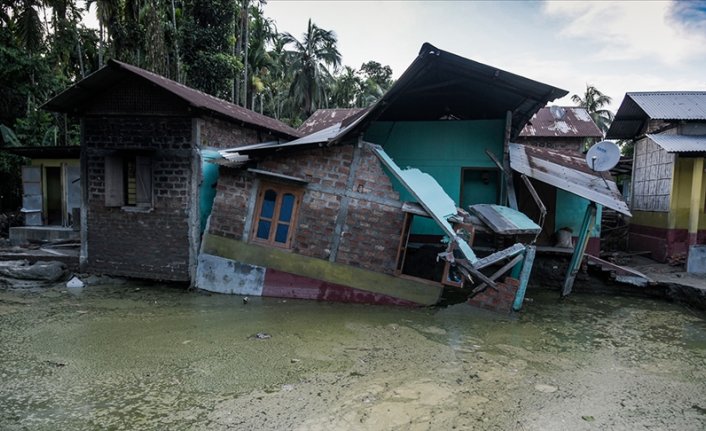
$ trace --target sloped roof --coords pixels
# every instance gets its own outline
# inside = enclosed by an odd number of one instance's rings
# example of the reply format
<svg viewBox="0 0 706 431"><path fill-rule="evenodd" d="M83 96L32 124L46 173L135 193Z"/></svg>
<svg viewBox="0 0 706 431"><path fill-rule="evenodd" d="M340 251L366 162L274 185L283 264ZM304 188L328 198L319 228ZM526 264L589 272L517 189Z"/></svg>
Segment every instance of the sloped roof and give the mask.
<svg viewBox="0 0 706 431"><path fill-rule="evenodd" d="M332 145L345 140L354 139L363 134L369 124L375 121L434 121L442 119L474 120L489 119L505 119L508 111L512 112L511 137L517 137L521 129L538 110L549 102L566 95L567 91L492 67L439 49L428 43L424 43L417 57L403 74L383 96L369 109L350 116L342 122L337 131L331 128L316 141L309 136L278 146L250 150L254 153L318 144Z"/></svg>
<svg viewBox="0 0 706 431"><path fill-rule="evenodd" d="M536 114L535 113L522 130L520 136L524 138L540 137L545 138L573 138L590 137L601 138L603 135L588 113L586 109L581 107L566 107L553 106L541 108Z"/></svg>
<svg viewBox="0 0 706 431"><path fill-rule="evenodd" d="M254 128L263 129L284 138L296 138L302 136L295 129L277 120L212 96L143 69L118 61L111 59L104 67L88 76L45 103L42 108L58 112L73 113L81 113L88 101L99 96L101 90L114 83L126 74L145 80L176 96L195 109L215 115L227 121L246 124Z"/></svg>
<svg viewBox="0 0 706 431"><path fill-rule="evenodd" d="M663 134L650 134L645 135L666 151L670 153L678 153L693 152L706 153L706 136L702 135L685 135Z"/></svg>
<svg viewBox="0 0 706 431"><path fill-rule="evenodd" d="M604 171L603 175L590 169L583 158L577 157L552 150L513 143L509 145L510 159L511 168L515 171L587 199L615 210L628 216L631 214L610 173Z"/></svg>
<svg viewBox="0 0 706 431"><path fill-rule="evenodd" d="M706 91L665 91L661 92L628 92L623 100L607 133L607 139L627 139L636 137L642 130L646 121L651 119L664 120L706 120Z"/></svg>
<svg viewBox="0 0 706 431"><path fill-rule="evenodd" d="M329 127L335 124L340 123L347 118L358 113L364 109L361 108L337 108L333 109L319 109L303 122L297 130L303 137Z"/></svg>

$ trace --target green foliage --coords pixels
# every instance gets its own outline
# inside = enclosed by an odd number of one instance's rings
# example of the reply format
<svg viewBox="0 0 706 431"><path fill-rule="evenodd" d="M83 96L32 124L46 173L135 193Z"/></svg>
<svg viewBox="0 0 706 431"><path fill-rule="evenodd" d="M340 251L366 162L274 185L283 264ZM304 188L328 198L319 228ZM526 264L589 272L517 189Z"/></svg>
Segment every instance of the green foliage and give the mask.
<svg viewBox="0 0 706 431"><path fill-rule="evenodd" d="M242 67L241 61L233 55L232 37L234 22L234 10L232 2L225 0L187 0L184 5L184 18L180 32L184 66L186 79L185 84L220 98L229 99L233 86L233 80Z"/></svg>
<svg viewBox="0 0 706 431"><path fill-rule="evenodd" d="M609 96L605 95L593 86L587 85L583 97L575 93L571 98L573 102L578 104L578 106L586 108L587 111L600 130L602 130L604 137L612 122L614 114L610 111L603 108L611 103L612 100Z"/></svg>

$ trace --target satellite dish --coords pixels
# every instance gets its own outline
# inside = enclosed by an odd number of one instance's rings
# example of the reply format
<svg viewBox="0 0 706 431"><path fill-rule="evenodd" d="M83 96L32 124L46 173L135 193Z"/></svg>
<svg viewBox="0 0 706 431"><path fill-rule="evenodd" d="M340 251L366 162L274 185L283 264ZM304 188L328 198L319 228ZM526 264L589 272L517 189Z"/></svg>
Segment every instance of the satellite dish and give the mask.
<svg viewBox="0 0 706 431"><path fill-rule="evenodd" d="M588 151L586 155L586 160L588 167L594 171L603 172L611 169L616 166L620 159L620 149L616 144L610 141L601 141L592 146Z"/></svg>

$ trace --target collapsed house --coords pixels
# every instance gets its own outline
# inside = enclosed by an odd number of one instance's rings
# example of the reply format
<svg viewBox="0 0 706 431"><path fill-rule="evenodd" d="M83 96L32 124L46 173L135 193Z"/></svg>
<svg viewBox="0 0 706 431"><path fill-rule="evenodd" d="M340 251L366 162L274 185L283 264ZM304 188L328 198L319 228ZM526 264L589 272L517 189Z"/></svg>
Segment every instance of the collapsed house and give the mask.
<svg viewBox="0 0 706 431"><path fill-rule="evenodd" d="M706 151L706 92L700 91L680 92L669 91L665 92L627 92L607 134L607 138L627 140L634 144L632 179L631 206L634 215L629 228L629 246L631 250L651 252L652 258L658 261L683 262L691 246L706 244L706 226L704 162Z"/></svg>
<svg viewBox="0 0 706 431"><path fill-rule="evenodd" d="M520 308L547 210L531 181L543 182L587 199L586 216L579 233L573 260L580 262L600 205L623 209L611 178L585 172L548 150L512 144L529 119L548 102L566 95L566 91L469 60L424 44L417 58L390 90L371 108L347 112L326 112L306 123L307 136L275 120L212 97L136 67L114 61L46 103L45 108L81 117L81 263L84 271L141 278L189 282L199 288L222 293L388 304L429 305L437 303L445 287L472 287L476 304L496 309ZM518 209L527 194L542 214L532 219Z"/></svg>
<svg viewBox="0 0 706 431"><path fill-rule="evenodd" d="M487 203L486 213L512 224L518 233L537 234L540 227L513 209L501 210L496 206L508 201L505 176L487 152L508 163L509 143L536 112L548 102L566 94L563 90L469 60L424 44L419 55L389 91L373 106L302 138L286 143L235 148L221 151L219 186L200 257L196 285L203 289L240 294L402 304L435 304L445 285L463 283L458 276L449 276L449 264L464 263L473 280L497 287L491 277L479 270L501 261L477 257L469 245L470 237L461 238L458 226L473 228L457 209ZM491 256L513 259L526 248L510 246L488 251ZM446 253L433 274L420 274L422 267L434 267L439 252ZM439 246L444 237L456 247ZM431 252L424 252L424 243L436 246ZM453 227L449 221L449 216L457 217Z"/></svg>
<svg viewBox="0 0 706 431"><path fill-rule="evenodd" d="M290 140L299 136L297 131L273 119L218 99L128 64L110 60L106 66L82 80L46 103L43 108L80 117L81 123L81 267L83 271L140 278L190 282L194 278L202 231L215 194L216 168L205 160L216 156L215 149L271 141Z"/></svg>

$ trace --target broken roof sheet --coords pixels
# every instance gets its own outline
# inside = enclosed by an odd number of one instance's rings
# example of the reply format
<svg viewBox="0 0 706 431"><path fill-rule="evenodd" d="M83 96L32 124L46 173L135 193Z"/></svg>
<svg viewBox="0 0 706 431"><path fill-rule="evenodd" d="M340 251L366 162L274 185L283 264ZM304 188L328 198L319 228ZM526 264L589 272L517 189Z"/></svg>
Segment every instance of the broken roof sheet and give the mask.
<svg viewBox="0 0 706 431"><path fill-rule="evenodd" d="M554 186L615 210L630 217L630 212L610 174L605 172L601 178L600 173L592 171L588 166L584 159L544 148L539 148L513 143L509 145L511 169L527 176Z"/></svg>
<svg viewBox="0 0 706 431"><path fill-rule="evenodd" d="M333 125L342 123L345 119L358 113L364 109L361 108L339 108L335 109L319 109L316 111L300 125L297 131L301 133L301 136L306 136L324 129L328 128Z"/></svg>
<svg viewBox="0 0 706 431"><path fill-rule="evenodd" d="M586 109L581 107L568 107L552 106L542 108L534 115L521 131L520 136L524 138L538 137L549 138L567 138L590 137L601 138L603 135L590 116Z"/></svg>
<svg viewBox="0 0 706 431"><path fill-rule="evenodd" d="M147 81L178 97L194 108L213 114L231 122L243 123L259 129L263 129L284 138L296 138L302 136L295 129L277 120L212 96L143 69L111 59L106 66L88 76L45 103L42 107L57 112L80 113L88 101L100 95L102 89L117 82L122 77L127 74Z"/></svg>
<svg viewBox="0 0 706 431"><path fill-rule="evenodd" d="M666 151L670 153L699 152L706 152L706 136L702 135L685 135L663 134L649 134L645 135Z"/></svg>
<svg viewBox="0 0 706 431"><path fill-rule="evenodd" d="M456 242L466 258L472 265L478 260L468 243L457 235L447 218L457 214L457 208L455 203L446 193L434 178L416 168L402 169L391 159L379 145L372 145L372 149L379 159L412 195L451 240Z"/></svg>
<svg viewBox="0 0 706 431"><path fill-rule="evenodd" d="M605 137L611 139L628 139L636 137L641 131L646 121L650 119L667 120L706 120L706 91L666 91L662 92L627 92Z"/></svg>
<svg viewBox="0 0 706 431"><path fill-rule="evenodd" d="M290 148L323 143L330 145L346 140L354 139L363 134L369 124L375 121L433 121L451 117L461 120L505 119L508 111L512 112L511 136L516 137L524 125L538 110L549 102L566 95L567 91L542 83L438 49L426 42L414 61L386 93L370 108L350 116L342 122L335 134L310 136L283 145ZM269 148L252 151L273 151Z"/></svg>

